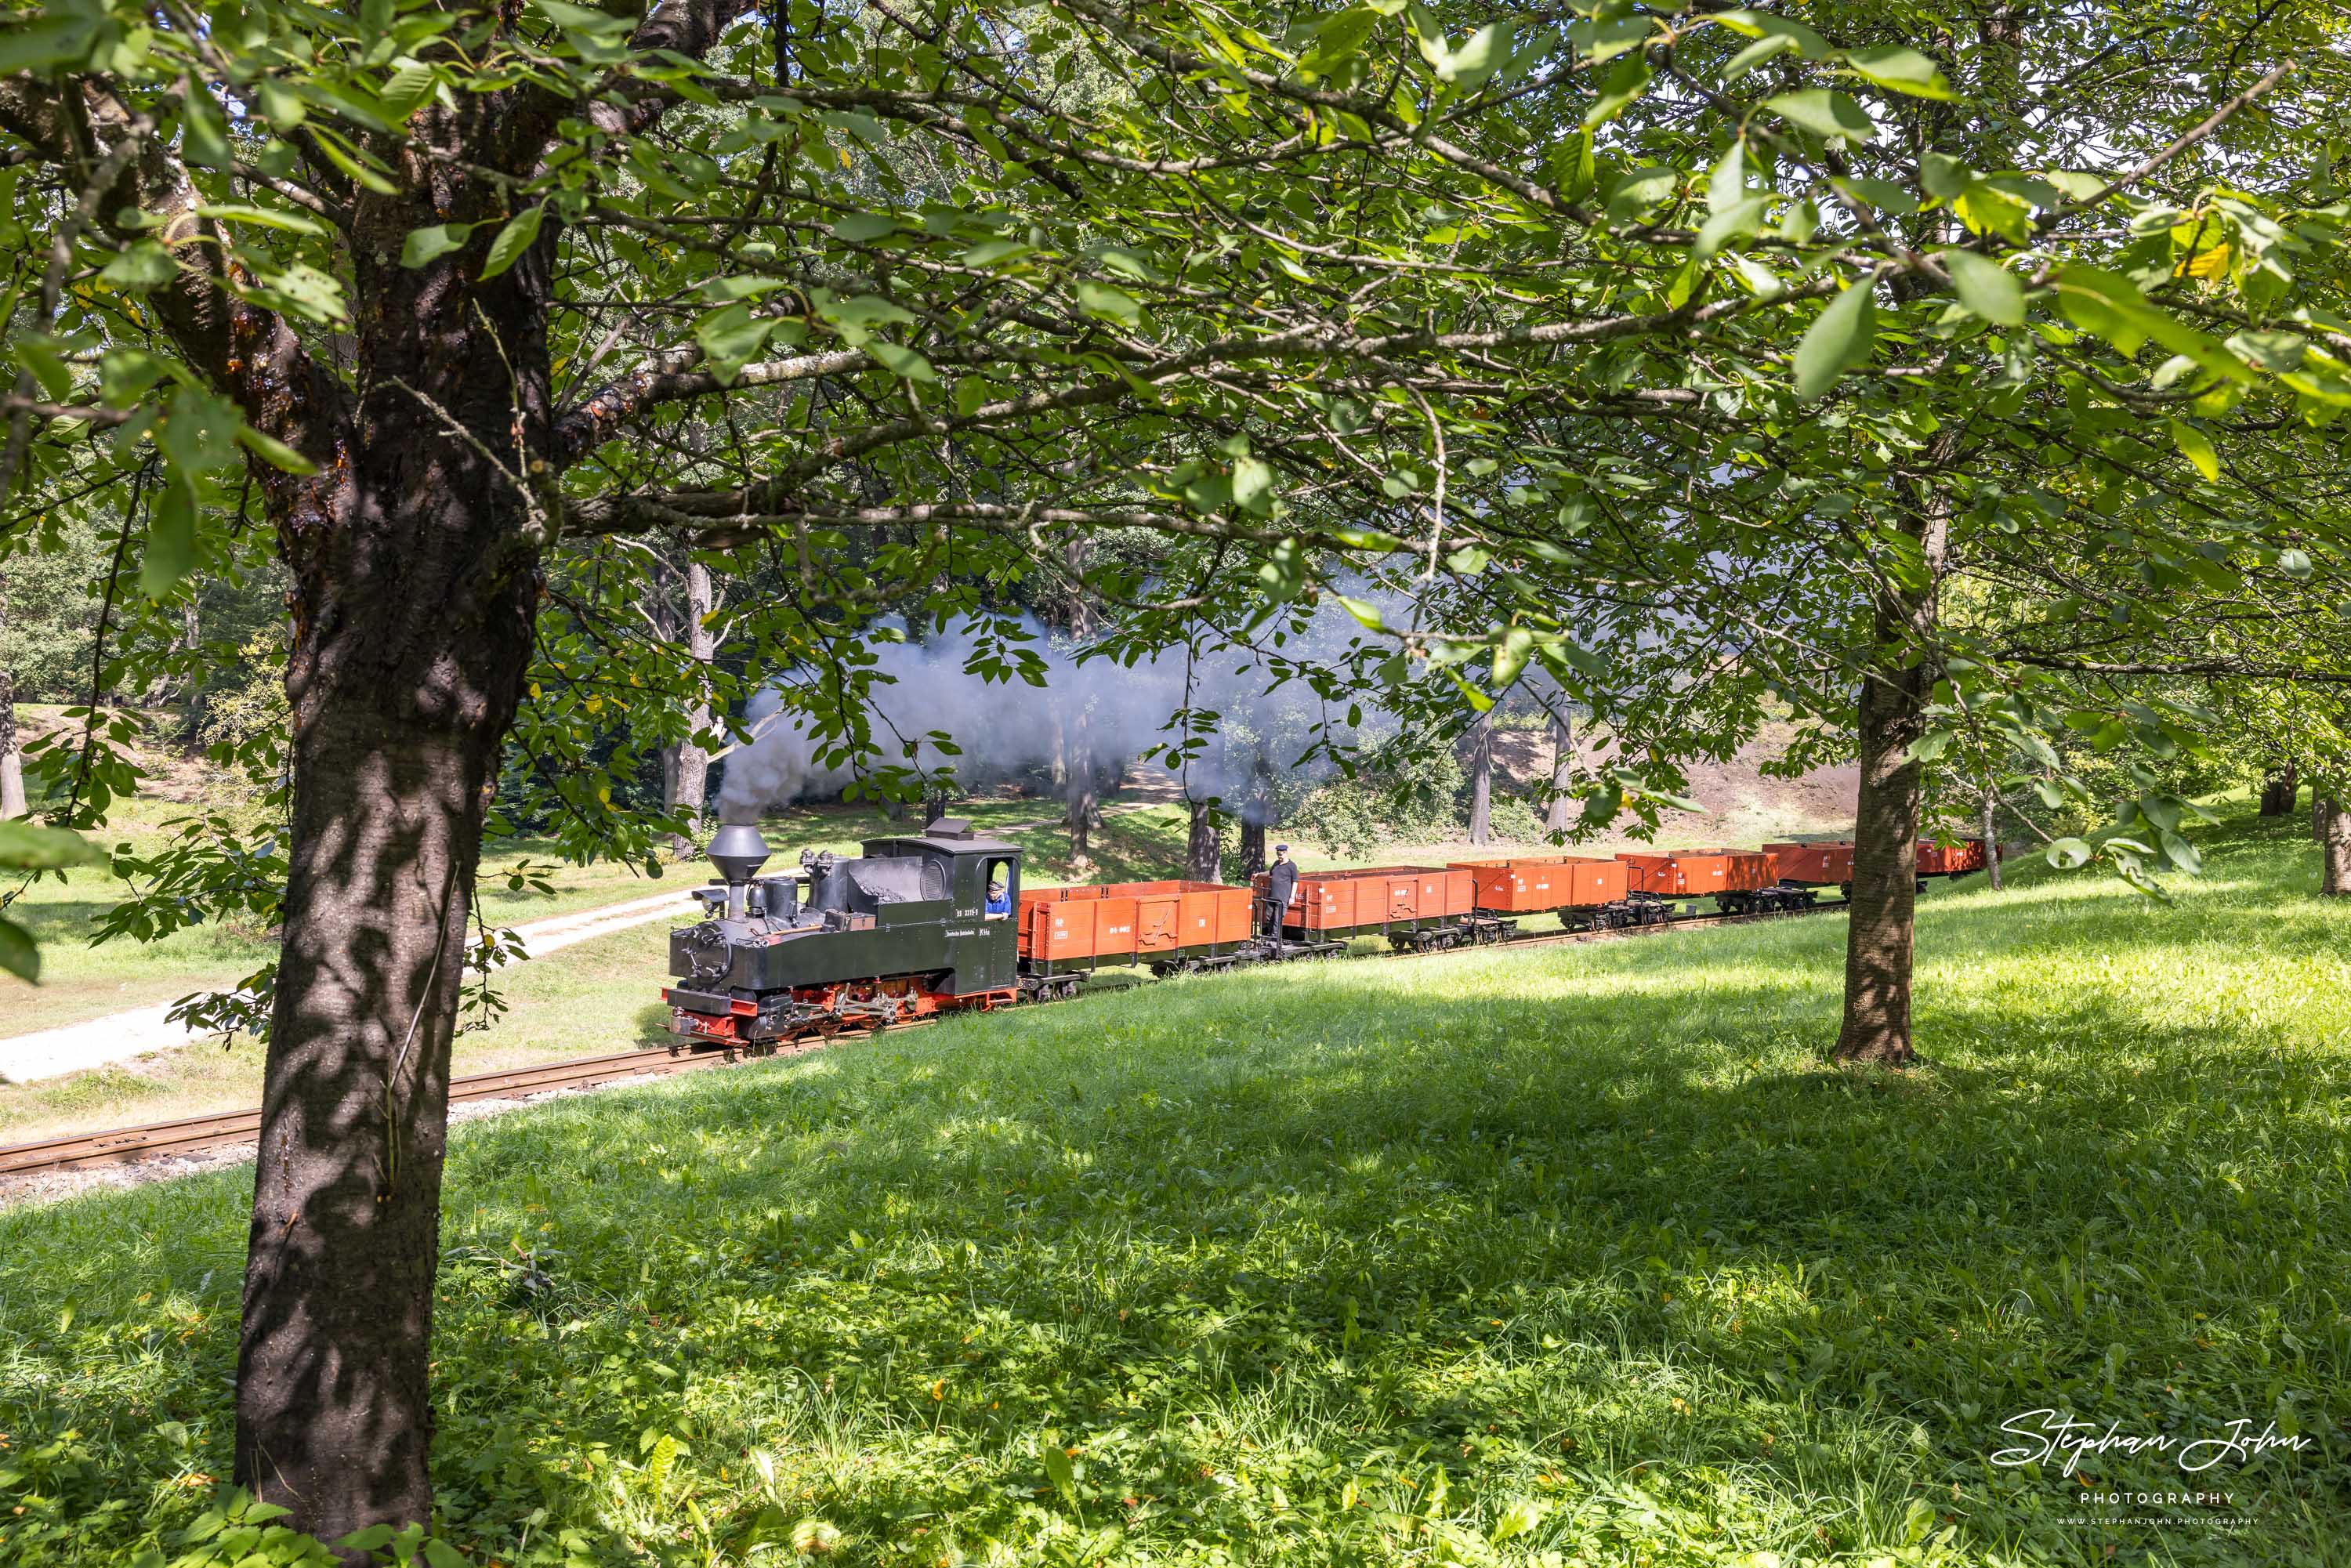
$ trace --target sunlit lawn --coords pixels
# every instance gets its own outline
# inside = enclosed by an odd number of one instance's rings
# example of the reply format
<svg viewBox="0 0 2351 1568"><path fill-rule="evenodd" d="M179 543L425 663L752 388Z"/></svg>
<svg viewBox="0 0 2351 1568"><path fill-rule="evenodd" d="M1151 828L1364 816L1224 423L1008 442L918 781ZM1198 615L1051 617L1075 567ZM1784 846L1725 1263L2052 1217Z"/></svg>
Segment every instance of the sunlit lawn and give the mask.
<svg viewBox="0 0 2351 1568"><path fill-rule="evenodd" d="M814 1057L555 1103L458 1131L448 1185L438 1465L446 1532L483 1562L729 1563L798 1531L849 1562L1759 1563L1771 1562L2342 1562L2351 1506L2351 1321L2344 1301L2351 913L2310 897L2315 857L2294 825L2244 820L2214 836L2209 878L2167 908L2093 879L1937 896L1923 921L1919 1033L1934 1065L1896 1077L1827 1071L1844 926L1836 915L1605 945L1255 971L845 1045ZM0 1561L115 1562L185 1524L224 1474L247 1176L235 1171L0 1216ZM2094 1455L2084 1472L2100 1490L2225 1490L2243 1532L2068 1521L2183 1511L2085 1506L2055 1470L1994 1467L2002 1420L2044 1406L2129 1433L2199 1435L2275 1420L2307 1446L2187 1478L2160 1456ZM1040 1444L1074 1454L1061 1489Z"/></svg>

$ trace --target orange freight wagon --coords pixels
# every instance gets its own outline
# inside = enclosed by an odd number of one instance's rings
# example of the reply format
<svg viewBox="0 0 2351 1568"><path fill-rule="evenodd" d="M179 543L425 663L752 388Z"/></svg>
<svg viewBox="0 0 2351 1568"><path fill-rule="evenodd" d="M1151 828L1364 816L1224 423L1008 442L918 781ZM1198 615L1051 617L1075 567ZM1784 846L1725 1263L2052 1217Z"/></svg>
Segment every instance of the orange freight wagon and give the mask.
<svg viewBox="0 0 2351 1568"><path fill-rule="evenodd" d="M1615 857L1628 865L1628 887L1633 894L1665 899L1714 897L1721 908L1735 913L1743 912L1761 903L1754 895L1775 885L1780 881L1776 857L1766 852L1716 848L1662 853L1624 853Z"/></svg>
<svg viewBox="0 0 2351 1568"><path fill-rule="evenodd" d="M1311 943L1336 943L1362 934L1385 934L1397 947L1447 945L1470 938L1476 927L1474 880L1468 871L1453 868L1401 866L1301 873L1281 922L1286 938ZM1270 884L1262 872L1252 883L1258 897L1264 898Z"/></svg>
<svg viewBox="0 0 2351 1568"><path fill-rule="evenodd" d="M1939 843L1922 839L1917 845L1916 871L1918 876L1958 876L1982 870L1985 866L1985 843L1980 838L1964 838L1947 843Z"/></svg>
<svg viewBox="0 0 2351 1568"><path fill-rule="evenodd" d="M1104 964L1152 963L1155 967L1182 967L1227 955L1250 937L1249 889L1179 880L1023 890L1019 909L1018 952L1043 973L1053 967L1093 968Z"/></svg>
<svg viewBox="0 0 2351 1568"><path fill-rule="evenodd" d="M1854 845L1851 841L1811 841L1766 843L1763 849L1777 857L1781 881L1805 885L1849 885L1853 878Z"/></svg>
<svg viewBox="0 0 2351 1568"><path fill-rule="evenodd" d="M1570 855L1558 855L1491 861L1450 862L1453 869L1468 871L1474 879L1478 908L1502 914L1526 914L1593 908L1623 901L1627 892L1627 866L1619 860Z"/></svg>

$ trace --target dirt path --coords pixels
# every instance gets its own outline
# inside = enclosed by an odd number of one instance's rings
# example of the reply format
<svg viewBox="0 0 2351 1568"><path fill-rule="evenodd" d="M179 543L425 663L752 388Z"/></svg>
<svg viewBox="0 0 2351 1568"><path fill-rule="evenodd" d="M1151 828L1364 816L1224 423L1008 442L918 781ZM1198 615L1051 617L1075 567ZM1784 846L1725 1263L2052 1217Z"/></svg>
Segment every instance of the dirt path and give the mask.
<svg viewBox="0 0 2351 1568"><path fill-rule="evenodd" d="M25 1082L65 1074L183 1046L198 1037L167 1017L173 1004L165 1003L0 1040L0 1082ZM529 956L536 958L600 936L692 913L685 889L533 922L514 927Z"/></svg>

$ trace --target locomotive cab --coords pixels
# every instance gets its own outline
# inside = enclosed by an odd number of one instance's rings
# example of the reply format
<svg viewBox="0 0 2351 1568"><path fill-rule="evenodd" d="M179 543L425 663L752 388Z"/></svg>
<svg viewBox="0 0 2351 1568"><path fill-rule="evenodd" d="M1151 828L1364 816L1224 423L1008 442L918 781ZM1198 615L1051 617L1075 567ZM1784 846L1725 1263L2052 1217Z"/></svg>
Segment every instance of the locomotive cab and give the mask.
<svg viewBox="0 0 2351 1568"><path fill-rule="evenodd" d="M800 860L806 892L793 876L758 876L768 851L754 828L729 825L712 842L709 858L726 881L697 894L714 917L672 934L670 970L684 983L668 990L674 1033L705 1039L755 1043L854 1022L888 1022L959 1007L991 1006L1019 994L1016 921L1021 851L1018 845L977 837L965 821L941 819L921 834L866 841L857 857L804 852Z"/></svg>

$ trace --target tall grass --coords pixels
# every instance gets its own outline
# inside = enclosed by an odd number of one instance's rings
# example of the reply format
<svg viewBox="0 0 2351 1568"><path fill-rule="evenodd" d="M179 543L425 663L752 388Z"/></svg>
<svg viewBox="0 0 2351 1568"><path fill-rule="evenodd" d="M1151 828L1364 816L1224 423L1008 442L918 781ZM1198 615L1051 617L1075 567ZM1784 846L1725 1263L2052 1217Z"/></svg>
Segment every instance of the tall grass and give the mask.
<svg viewBox="0 0 2351 1568"><path fill-rule="evenodd" d="M1562 949L1297 967L1190 981L844 1046L813 1058L555 1103L459 1132L450 1173L437 1361L442 1530L485 1563L789 1561L802 1549L868 1563L2325 1563L2344 1561L2351 1498L2351 1318L2346 1305L2347 912L2312 898L2313 854L2287 828L2245 819L2217 836L2210 877L2167 907L2078 878L1930 898L1921 931L1919 1036L1931 1065L1901 1076L1828 1070L1843 931L1835 915ZM246 1176L225 1174L0 1216L0 1560L109 1562L185 1523L225 1474ZM2004 1419L2048 1406L2133 1434L2209 1435L2242 1417L2304 1443L2189 1477L2161 1455L2093 1454L2078 1474L1994 1465ZM2082 1503L2083 1492L2225 1490L2223 1508Z"/></svg>

